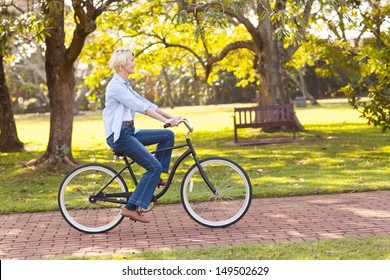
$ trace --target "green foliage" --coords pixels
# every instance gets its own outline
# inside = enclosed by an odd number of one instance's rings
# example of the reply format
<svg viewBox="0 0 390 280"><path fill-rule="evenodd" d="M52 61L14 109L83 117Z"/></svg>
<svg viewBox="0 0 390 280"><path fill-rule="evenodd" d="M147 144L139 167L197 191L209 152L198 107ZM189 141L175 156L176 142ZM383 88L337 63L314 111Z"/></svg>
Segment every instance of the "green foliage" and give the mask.
<svg viewBox="0 0 390 280"><path fill-rule="evenodd" d="M275 30L273 34L273 38L279 40L283 40L288 44L298 44L304 40L304 35L299 29L305 26L304 20L302 17L302 12L308 2L303 0L292 0L283 2L273 1L264 1L260 4L258 11L251 11L253 4L251 1L243 0L230 1L224 0L219 1L208 1L200 3L189 4L193 11L197 19L195 33L197 39L200 33L204 30L212 28L224 28L228 27L227 13L231 16L231 12L226 13L226 10L231 10L234 14L248 18L255 19L251 13L256 14L262 12L258 16L258 21L269 20L275 26ZM178 24L188 22L190 18L186 9L180 9L175 15L173 20L176 20Z"/></svg>
<svg viewBox="0 0 390 280"><path fill-rule="evenodd" d="M23 57L28 57L28 61L32 65L36 63L32 57L35 52L39 52L40 48L36 45L42 42L45 34L43 17L34 1L23 4L24 10L13 7L8 3L3 1L0 5L0 55L4 57L4 64L10 67L10 70L7 74L7 84L11 92L24 90L27 91L31 89L30 83L25 81L29 78L24 79L27 76L34 76L34 86L38 87L39 82L37 76L29 71L28 66L24 65L16 69L16 65L21 66L23 63ZM16 5L21 3L13 3ZM23 79L19 78L23 76Z"/></svg>
<svg viewBox="0 0 390 280"><path fill-rule="evenodd" d="M81 63L85 66L93 60L93 66L85 80L90 87L92 94L100 94L104 92L105 80L112 74L108 68L108 60L114 48L122 45L132 47L136 54L136 71L132 78L136 80L136 89L150 96L156 101L163 102L167 99L165 95L167 91L166 81L162 73L163 69L168 74L172 90L172 98L176 103L187 104L202 104L214 100L213 85L219 81L220 71L229 71L234 73L238 79L239 85L246 85L255 81L256 74L251 63L242 63L242 59L253 61L253 54L246 50L231 53L228 58L215 65L208 75L207 84L205 82L206 71L205 67L208 57L217 55L225 45L236 40L249 40L248 32L241 26L219 29L195 27L184 13L177 13L177 5L169 4L156 0L143 2L128 9L123 9L120 14L109 12L98 19L98 28L90 38L82 54ZM202 38L196 39L194 35L197 31ZM183 92L183 87L188 91L186 96ZM176 15L175 21L171 19ZM177 18L181 23L177 24ZM105 46L102 50L101 45Z"/></svg>
<svg viewBox="0 0 390 280"><path fill-rule="evenodd" d="M35 35L38 40L43 40L44 36L44 20L41 14L37 10L37 6L31 3L27 3L24 13L18 10L11 9L11 7L3 3L0 6L0 51L3 55L7 54L8 50L12 41L15 45L15 43L19 43L24 40L25 41L31 40Z"/></svg>
<svg viewBox="0 0 390 280"><path fill-rule="evenodd" d="M0 22L0 55L4 56L9 45L9 39L11 36L10 25L11 27L11 20L8 13L6 9L1 9L0 12L1 17Z"/></svg>
<svg viewBox="0 0 390 280"><path fill-rule="evenodd" d="M368 124L381 127L383 132L390 128L390 94L388 88L383 89L381 86L373 87L369 88L369 92L368 96L370 100L368 101L363 101L360 97L356 97L351 86L349 85L342 88L340 91L344 92L349 99L350 104L357 110L360 112L362 117L368 120Z"/></svg>
<svg viewBox="0 0 390 280"><path fill-rule="evenodd" d="M360 112L362 118L366 119L369 124L381 127L384 132L390 127L390 114L389 110L390 90L389 64L390 60L390 19L389 15L390 7L389 1L377 0L370 3L363 1L320 1L322 8L316 16L316 20L312 25L313 30L327 30L327 38L321 39L311 36L307 36L307 41L302 44L302 48L294 56L289 65L296 68L303 67L307 64L315 67L316 73L323 77L339 77L340 91L347 96L351 105ZM361 99L368 94L369 100Z"/></svg>
<svg viewBox="0 0 390 280"><path fill-rule="evenodd" d="M384 33L382 36L384 45L372 40L366 40L359 52L354 58L355 60L360 62L359 67L361 77L357 83L348 85L341 89L349 99L350 104L361 113L361 116L367 120L369 125L370 124L381 127L383 132L390 128L390 78L389 74L390 70L390 32ZM363 101L357 94L363 89L368 91L369 101Z"/></svg>

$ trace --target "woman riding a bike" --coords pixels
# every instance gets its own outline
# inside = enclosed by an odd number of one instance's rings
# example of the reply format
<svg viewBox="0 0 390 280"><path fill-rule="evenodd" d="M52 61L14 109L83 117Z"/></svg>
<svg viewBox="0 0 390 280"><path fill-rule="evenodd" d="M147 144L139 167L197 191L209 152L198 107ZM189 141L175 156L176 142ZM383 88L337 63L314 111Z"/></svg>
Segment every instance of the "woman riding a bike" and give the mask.
<svg viewBox="0 0 390 280"><path fill-rule="evenodd" d="M146 223L150 222L141 213L139 209L148 207L153 197L154 192L157 186L166 183L160 178L161 172L168 173L171 158L172 150L168 150L158 153L154 156L144 147L148 145L157 144L158 149L172 148L174 144L174 133L170 130L159 129L139 130L135 129L135 113L141 113L160 121L171 126L177 126L182 118L178 117L173 117L160 109L155 104L141 96L133 90L128 80L129 75L134 73L135 62L134 61L135 56L132 50L124 48L118 48L113 52L110 62L110 68L116 71L106 88L105 101L105 107L103 111L103 119L107 144L114 150L133 159L138 164L146 170L125 207L121 209L121 214L134 220Z"/></svg>

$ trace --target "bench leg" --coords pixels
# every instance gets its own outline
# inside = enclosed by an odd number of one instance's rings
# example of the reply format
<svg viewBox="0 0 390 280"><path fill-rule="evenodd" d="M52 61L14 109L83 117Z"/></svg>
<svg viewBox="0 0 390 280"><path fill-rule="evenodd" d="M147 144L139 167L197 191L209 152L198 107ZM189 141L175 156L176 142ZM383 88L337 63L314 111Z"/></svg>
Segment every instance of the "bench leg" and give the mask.
<svg viewBox="0 0 390 280"><path fill-rule="evenodd" d="M293 139L296 139L296 133L295 135L296 131L296 114L297 113L293 112L293 119L292 117L293 121Z"/></svg>
<svg viewBox="0 0 390 280"><path fill-rule="evenodd" d="M294 119L293 128L293 139L296 139L296 128L295 121Z"/></svg>

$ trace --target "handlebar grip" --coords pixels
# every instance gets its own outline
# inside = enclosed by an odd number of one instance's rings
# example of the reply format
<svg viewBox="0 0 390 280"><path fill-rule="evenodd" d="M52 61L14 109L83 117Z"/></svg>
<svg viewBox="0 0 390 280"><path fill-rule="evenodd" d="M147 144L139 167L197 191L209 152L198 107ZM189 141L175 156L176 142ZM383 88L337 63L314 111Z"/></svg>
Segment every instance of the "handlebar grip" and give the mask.
<svg viewBox="0 0 390 280"><path fill-rule="evenodd" d="M164 125L164 129L165 128L171 127L171 123L165 123Z"/></svg>

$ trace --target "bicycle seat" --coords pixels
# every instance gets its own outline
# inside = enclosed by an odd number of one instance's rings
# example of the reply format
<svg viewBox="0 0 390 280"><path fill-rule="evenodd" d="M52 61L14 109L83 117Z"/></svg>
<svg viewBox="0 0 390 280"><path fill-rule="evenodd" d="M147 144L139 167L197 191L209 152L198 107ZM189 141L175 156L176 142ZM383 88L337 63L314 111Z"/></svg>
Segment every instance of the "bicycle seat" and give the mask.
<svg viewBox="0 0 390 280"><path fill-rule="evenodd" d="M116 150L111 148L110 150L113 152L114 156L119 157L121 157L126 156L124 154L119 152L119 151Z"/></svg>

